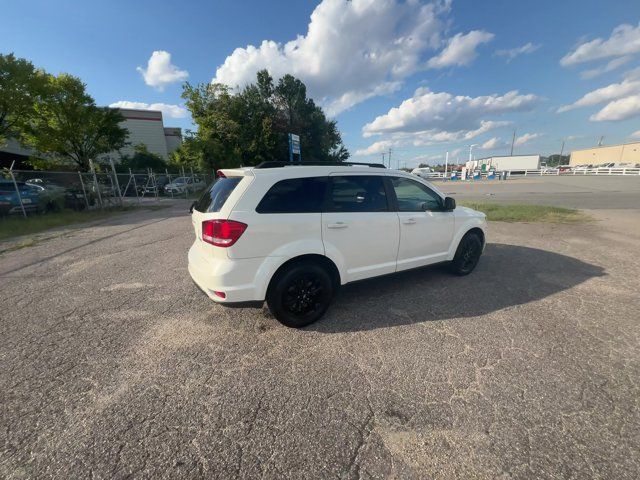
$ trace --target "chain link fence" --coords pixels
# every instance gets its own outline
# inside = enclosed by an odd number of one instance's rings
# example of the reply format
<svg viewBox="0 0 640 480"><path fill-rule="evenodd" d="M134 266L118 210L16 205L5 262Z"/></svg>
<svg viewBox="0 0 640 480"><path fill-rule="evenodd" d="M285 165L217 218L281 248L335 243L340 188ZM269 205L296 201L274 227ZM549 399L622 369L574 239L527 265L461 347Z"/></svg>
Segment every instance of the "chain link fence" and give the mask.
<svg viewBox="0 0 640 480"><path fill-rule="evenodd" d="M182 198L186 199L195 197L213 180L214 176L191 171L176 173L148 171L143 173L118 173L113 166L109 172L95 172L43 171L6 169L0 172L0 218L6 218L17 215L26 216L37 214L44 214L68 209L77 211L108 208L139 204L170 198Z"/></svg>

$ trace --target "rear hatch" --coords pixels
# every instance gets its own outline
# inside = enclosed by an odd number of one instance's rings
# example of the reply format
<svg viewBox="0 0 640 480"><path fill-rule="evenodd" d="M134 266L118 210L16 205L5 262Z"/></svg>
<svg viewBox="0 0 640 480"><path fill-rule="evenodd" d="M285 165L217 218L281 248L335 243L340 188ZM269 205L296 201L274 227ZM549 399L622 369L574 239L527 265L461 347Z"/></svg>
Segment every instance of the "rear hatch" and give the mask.
<svg viewBox="0 0 640 480"><path fill-rule="evenodd" d="M254 179L252 169L229 169L219 171L219 175L213 183L207 187L199 199L194 204L192 215L192 221L198 249L206 259L220 258L227 258L227 248L215 246L203 240L203 222L214 220L227 220L233 208Z"/></svg>

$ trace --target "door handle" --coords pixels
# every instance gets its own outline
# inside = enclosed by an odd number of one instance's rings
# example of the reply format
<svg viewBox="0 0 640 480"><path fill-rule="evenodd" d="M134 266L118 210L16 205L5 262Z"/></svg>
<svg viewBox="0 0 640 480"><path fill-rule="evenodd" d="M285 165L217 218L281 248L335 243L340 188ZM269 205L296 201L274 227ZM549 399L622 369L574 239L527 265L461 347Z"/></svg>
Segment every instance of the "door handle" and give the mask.
<svg viewBox="0 0 640 480"><path fill-rule="evenodd" d="M327 225L328 228L333 229L347 228L348 225L346 223L342 222L334 222L336 223L331 223Z"/></svg>
<svg viewBox="0 0 640 480"><path fill-rule="evenodd" d="M403 220L403 224L415 224L416 222L417 221L413 218L408 218Z"/></svg>

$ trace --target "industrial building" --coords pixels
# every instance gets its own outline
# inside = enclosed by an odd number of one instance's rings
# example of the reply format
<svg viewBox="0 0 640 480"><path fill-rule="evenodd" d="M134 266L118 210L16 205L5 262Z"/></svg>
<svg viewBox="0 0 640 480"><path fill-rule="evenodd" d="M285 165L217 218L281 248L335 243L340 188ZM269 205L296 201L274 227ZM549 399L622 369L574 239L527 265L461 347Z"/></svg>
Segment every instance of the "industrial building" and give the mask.
<svg viewBox="0 0 640 480"><path fill-rule="evenodd" d="M163 159L168 160L170 153L179 147L182 142L182 134L180 128L170 127L164 127L162 112L158 111L134 109L119 109L125 120L122 125L130 132L127 140L129 144L120 150L119 156L131 156L135 146L142 143L146 145L149 151L162 157Z"/></svg>
<svg viewBox="0 0 640 480"><path fill-rule="evenodd" d="M587 165L591 165L595 166L612 163L617 166L626 166L624 165L634 166L640 163L640 142L633 142L624 144L601 146L580 150L576 150L571 153L570 162L570 166Z"/></svg>
<svg viewBox="0 0 640 480"><path fill-rule="evenodd" d="M467 162L467 168L486 170L507 171L530 170L536 170L540 169L541 163L541 155L514 155L512 156L495 156L474 160L470 162Z"/></svg>
<svg viewBox="0 0 640 480"><path fill-rule="evenodd" d="M101 160L112 157L116 163L121 157L133 155L135 146L142 143L146 145L149 151L158 155L165 160L169 160L169 155L182 144L182 131L178 127L164 127L162 112L158 111L131 109L118 109L125 119L121 125L128 130L127 145L118 152L113 152L101 156ZM5 145L0 145L0 165L8 167L14 160L19 168L27 167L24 162L31 156L37 156L37 152L21 145L13 139L9 139Z"/></svg>

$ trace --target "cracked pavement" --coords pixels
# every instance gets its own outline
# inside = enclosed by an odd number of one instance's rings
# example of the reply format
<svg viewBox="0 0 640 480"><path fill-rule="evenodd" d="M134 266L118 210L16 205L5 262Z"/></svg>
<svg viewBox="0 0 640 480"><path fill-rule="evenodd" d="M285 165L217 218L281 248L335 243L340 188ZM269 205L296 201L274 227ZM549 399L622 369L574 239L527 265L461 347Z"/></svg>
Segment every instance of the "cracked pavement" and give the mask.
<svg viewBox="0 0 640 480"><path fill-rule="evenodd" d="M633 479L640 477L640 298L638 294L640 211L598 210L595 222L583 226L491 223L488 247L477 271L465 278L453 277L437 266L344 287L323 321L303 330L286 329L262 309L225 309L208 300L190 280L185 257L194 236L184 201L169 209L135 212L96 225L71 230L33 246L1 255L0 426L0 478L443 478L600 478Z"/></svg>

